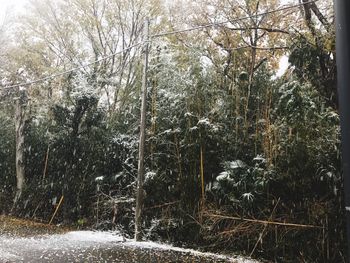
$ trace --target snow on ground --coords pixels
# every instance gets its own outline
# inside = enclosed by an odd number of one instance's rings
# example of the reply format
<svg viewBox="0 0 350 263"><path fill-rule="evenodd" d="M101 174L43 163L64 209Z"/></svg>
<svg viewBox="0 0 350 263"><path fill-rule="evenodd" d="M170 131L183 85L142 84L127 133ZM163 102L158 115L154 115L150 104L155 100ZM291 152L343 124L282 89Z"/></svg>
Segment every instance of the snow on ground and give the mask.
<svg viewBox="0 0 350 263"><path fill-rule="evenodd" d="M58 235L50 236L54 238L60 237L72 243L79 242L91 242L98 243L103 242L101 243L112 242L121 242L125 240L123 237L112 232L92 231L73 231L62 235Z"/></svg>
<svg viewBox="0 0 350 263"><path fill-rule="evenodd" d="M14 260L22 258L24 253L25 254L37 251L41 251L44 253L49 250L53 251L57 250L66 250L83 249L102 244L110 244L114 242L119 242L123 241L123 238L110 232L79 231L74 231L63 234L47 235L32 237L14 237L5 235L0 237L0 259L10 260Z"/></svg>
<svg viewBox="0 0 350 263"><path fill-rule="evenodd" d="M6 261L7 262L40 262L35 259L39 258L41 262L57 262L48 260L54 256L62 259L68 255L76 254L73 258L81 259L85 260L87 254L93 254L96 260L102 251L123 249L138 250L166 251L180 253L200 257L210 258L216 261L247 263L258 263L257 261L236 257L235 258L211 253L205 253L189 249L174 247L169 245L152 242L136 242L133 240L126 239L121 236L111 232L87 231L74 231L63 234L48 235L32 237L22 237L0 236L0 262ZM90 262L98 262L96 261L87 261ZM97 249L100 252L96 253ZM103 261L106 262L113 262L111 261Z"/></svg>
<svg viewBox="0 0 350 263"><path fill-rule="evenodd" d="M217 254L206 252L202 252L191 249L176 247L166 244L162 244L154 242L149 241L147 242L138 242L131 240L127 241L129 242L123 243L127 246L149 249L173 251L182 253L191 254L196 256L205 257L209 257L215 259L227 260L238 261L241 263L258 263L258 261L241 257L231 257L224 255Z"/></svg>
<svg viewBox="0 0 350 263"><path fill-rule="evenodd" d="M5 250L7 249L0 248L0 260L5 260L16 259L19 257L14 254L12 254L9 252Z"/></svg>

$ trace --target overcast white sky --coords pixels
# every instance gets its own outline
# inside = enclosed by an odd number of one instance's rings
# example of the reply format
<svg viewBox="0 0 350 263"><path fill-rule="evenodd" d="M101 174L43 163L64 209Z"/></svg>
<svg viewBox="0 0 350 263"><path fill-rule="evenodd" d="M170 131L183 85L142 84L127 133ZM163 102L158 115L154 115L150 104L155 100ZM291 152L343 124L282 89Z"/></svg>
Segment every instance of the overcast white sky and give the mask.
<svg viewBox="0 0 350 263"><path fill-rule="evenodd" d="M27 0L0 0L0 22L2 22L4 18L4 15L9 12L12 13L17 10L23 8L25 3L29 1ZM297 0L280 0L280 3L283 4L293 3L297 3ZM51 0L54 1L56 0ZM177 0L173 0L175 1Z"/></svg>
<svg viewBox="0 0 350 263"><path fill-rule="evenodd" d="M0 17L4 17L3 16L7 8L13 9L17 9L19 7L23 7L23 4L29 0L0 0ZM292 2L297 3L297 0L280 0L281 4L285 4L290 3ZM51 0L54 1L56 0ZM175 1L177 0L173 0Z"/></svg>
<svg viewBox="0 0 350 263"><path fill-rule="evenodd" d="M19 10L24 7L24 4L29 0L0 0L0 23L2 23L4 19L5 14L13 14L17 11L15 10Z"/></svg>

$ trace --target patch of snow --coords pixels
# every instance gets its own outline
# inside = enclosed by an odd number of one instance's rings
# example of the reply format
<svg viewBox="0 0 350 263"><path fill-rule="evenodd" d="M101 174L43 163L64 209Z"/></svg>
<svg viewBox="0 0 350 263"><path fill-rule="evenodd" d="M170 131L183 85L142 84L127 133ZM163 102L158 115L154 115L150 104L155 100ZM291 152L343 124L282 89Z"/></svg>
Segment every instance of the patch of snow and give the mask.
<svg viewBox="0 0 350 263"><path fill-rule="evenodd" d="M65 247L84 247L89 246L93 243L99 243L120 242L124 240L122 236L115 234L111 232L93 231L74 231L63 234L45 235L36 237L32 237L26 238L20 237L0 236L0 240L1 248L20 248L24 250L51 249L61 249Z"/></svg>
<svg viewBox="0 0 350 263"><path fill-rule="evenodd" d="M160 134L171 134L172 130L173 129L168 129L164 131Z"/></svg>
<svg viewBox="0 0 350 263"><path fill-rule="evenodd" d="M4 261L6 262L10 260L15 260L15 259L19 260L20 258L20 257L16 255L9 252L2 248L0 248L0 259L6 260Z"/></svg>
<svg viewBox="0 0 350 263"><path fill-rule="evenodd" d="M257 261L249 259L247 259L239 257L232 257L224 255L217 254L206 252L202 252L191 249L176 247L172 246L168 244L164 244L148 241L141 242L131 241L129 240L128 242L124 243L124 245L133 247L137 247L143 249L148 249L165 250L169 251L169 250L177 252L189 254L202 257L209 257L215 259L228 260L232 262L247 263L258 263Z"/></svg>
<svg viewBox="0 0 350 263"><path fill-rule="evenodd" d="M331 172L329 171L325 174L329 177L327 178L333 178L334 176L335 175Z"/></svg>
<svg viewBox="0 0 350 263"><path fill-rule="evenodd" d="M197 124L197 125L201 126L199 125L203 125L210 126L211 124L208 118L203 118L205 119L200 119Z"/></svg>
<svg viewBox="0 0 350 263"><path fill-rule="evenodd" d="M243 161L239 160L237 160L229 162L229 165L230 169L235 169L245 167L246 165Z"/></svg>
<svg viewBox="0 0 350 263"><path fill-rule="evenodd" d="M253 160L253 161L262 162L266 162L266 159L261 155L257 155Z"/></svg>
<svg viewBox="0 0 350 263"><path fill-rule="evenodd" d="M45 259L46 255L54 254L77 253L98 247L113 248L118 249L118 247L127 247L132 249L136 248L143 249L161 250L171 251L189 254L196 256L213 258L213 260L217 259L226 260L229 262L244 263L258 263L258 261L253 260L240 257L232 257L218 254L202 252L190 249L175 247L167 244L163 244L152 242L137 242L130 239L126 239L120 235L113 232L91 231L72 231L64 234L46 235L42 236L21 238L23 237L0 236L0 262L17 261L27 256L40 256L40 258Z"/></svg>
<svg viewBox="0 0 350 263"><path fill-rule="evenodd" d="M211 60L212 59L210 59L206 56L201 56L200 61L201 64L204 69L208 68L212 66L213 66L213 64Z"/></svg>
<svg viewBox="0 0 350 263"><path fill-rule="evenodd" d="M254 197L255 196L251 193L250 192L242 194L242 198L248 201L253 201Z"/></svg>
<svg viewBox="0 0 350 263"><path fill-rule="evenodd" d="M115 181L116 180L122 176L123 176L123 172L120 172L118 173L114 176Z"/></svg>
<svg viewBox="0 0 350 263"><path fill-rule="evenodd" d="M122 236L118 235L115 234L111 232L93 231L73 231L59 236L61 239L66 240L73 243L77 242L81 243L82 242L107 243L108 242L120 242L124 240ZM56 238L58 237L54 235L51 237Z"/></svg>
<svg viewBox="0 0 350 263"><path fill-rule="evenodd" d="M145 174L145 181L152 180L156 175L156 173L152 171L148 172Z"/></svg>
<svg viewBox="0 0 350 263"><path fill-rule="evenodd" d="M187 112L183 115L186 117L195 117L195 115L190 112Z"/></svg>
<svg viewBox="0 0 350 263"><path fill-rule="evenodd" d="M103 181L104 177L105 176L98 176L100 177L96 177L95 180L96 181Z"/></svg>
<svg viewBox="0 0 350 263"><path fill-rule="evenodd" d="M53 197L52 200L52 205L56 205L57 203L57 197Z"/></svg>
<svg viewBox="0 0 350 263"><path fill-rule="evenodd" d="M191 132L194 131L198 130L198 127L196 126L194 126L189 129Z"/></svg>
<svg viewBox="0 0 350 263"><path fill-rule="evenodd" d="M229 175L228 172L224 171L225 172L221 172L216 178L217 181L224 181L229 179Z"/></svg>
<svg viewBox="0 0 350 263"><path fill-rule="evenodd" d="M60 252L71 251L73 254L75 250L85 250L101 246L112 246L117 243L123 242L125 239L121 236L111 232L89 231L73 231L64 234L48 235L33 237L24 237L0 236L0 263L4 260L12 262L12 261L17 262L19 259L21 263L23 258L28 257L35 259L39 255L44 255L56 251Z"/></svg>

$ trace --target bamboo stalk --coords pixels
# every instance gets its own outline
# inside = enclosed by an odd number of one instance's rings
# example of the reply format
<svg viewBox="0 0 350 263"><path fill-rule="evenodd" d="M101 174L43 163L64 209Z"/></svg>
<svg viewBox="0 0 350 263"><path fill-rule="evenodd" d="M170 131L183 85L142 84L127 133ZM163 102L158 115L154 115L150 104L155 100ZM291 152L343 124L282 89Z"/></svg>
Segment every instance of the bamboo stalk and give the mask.
<svg viewBox="0 0 350 263"><path fill-rule="evenodd" d="M234 148L238 148L238 144L239 136L238 137L239 128L238 117L240 113L240 96L239 87L236 88L235 101L235 145L236 147Z"/></svg>
<svg viewBox="0 0 350 263"><path fill-rule="evenodd" d="M145 37L144 50L143 72L142 79L141 99L140 126L139 148L138 157L138 167L137 180L136 197L135 220L135 230L134 237L136 241L140 241L142 234L142 210L144 199L143 191L144 175L145 168L144 167L145 138L146 136L146 121L147 99L147 83L148 63L149 45L148 41L149 35L149 20L148 17L145 21L144 30L144 39Z"/></svg>
<svg viewBox="0 0 350 263"><path fill-rule="evenodd" d="M275 221L271 221L261 220L252 219L237 217L227 216L212 214L207 214L208 217L211 217L225 219L242 221L254 223L263 224L267 224L280 226L291 227L308 228L312 228L323 229L323 227L322 226L310 225L301 224L291 223L287 223Z"/></svg>
<svg viewBox="0 0 350 263"><path fill-rule="evenodd" d="M248 129L249 124L248 123L248 118L249 102L251 94L251 91L254 74L254 70L256 62L256 57L257 53L256 48L252 47L250 71L249 73L248 88L247 95L245 103L244 116L244 136L245 141L247 139ZM256 38L254 41L255 46L256 46L257 40Z"/></svg>
<svg viewBox="0 0 350 263"><path fill-rule="evenodd" d="M174 202L170 202L162 204L149 207L146 207L145 210L153 209L158 208L164 207L166 206L170 206L181 202L179 201L172 201Z"/></svg>
<svg viewBox="0 0 350 263"><path fill-rule="evenodd" d="M249 256L251 257L254 253L260 241L261 243L262 241L262 239L265 232L267 228L268 224L265 224L263 231L261 232L258 239ZM279 203L280 199L277 200L279 201L277 201L275 206L274 207L268 220L268 222L271 222L276 209Z"/></svg>
<svg viewBox="0 0 350 263"><path fill-rule="evenodd" d="M157 107L156 103L157 95L157 89L156 91L157 86L157 82L155 81L154 80L152 91L151 110L152 117L151 118L151 135L153 138L156 134L156 127ZM154 154L156 147L154 140L151 140L150 147L151 164L151 168L153 171L154 167Z"/></svg>
<svg viewBox="0 0 350 263"><path fill-rule="evenodd" d="M99 218L99 200L100 196L98 194L97 200L96 215L96 224L98 224Z"/></svg>
<svg viewBox="0 0 350 263"><path fill-rule="evenodd" d="M44 168L42 180L44 180L46 176L47 169L48 163L49 148L49 146L48 146L45 159L45 163Z"/></svg>
<svg viewBox="0 0 350 263"><path fill-rule="evenodd" d="M60 207L63 201L64 197L63 194L56 208L54 213L51 218L49 222L49 226L51 224Z"/></svg>
<svg viewBox="0 0 350 263"><path fill-rule="evenodd" d="M257 110L255 120L256 118L255 123L255 132L254 149L254 153L256 157L258 151L257 148L258 138L260 133L259 132L259 127L260 111L260 102L258 99L257 106ZM259 94L258 95L259 97Z"/></svg>
<svg viewBox="0 0 350 263"><path fill-rule="evenodd" d="M174 133L175 148L176 152L177 159L178 163L179 175L180 178L182 178L182 167L181 160L180 151L179 147L180 148L176 133Z"/></svg>
<svg viewBox="0 0 350 263"><path fill-rule="evenodd" d="M204 180L204 168L203 151L203 147L201 144L200 151L200 169L201 183L201 187L202 201L206 200L205 199L205 192L204 185L205 187Z"/></svg>

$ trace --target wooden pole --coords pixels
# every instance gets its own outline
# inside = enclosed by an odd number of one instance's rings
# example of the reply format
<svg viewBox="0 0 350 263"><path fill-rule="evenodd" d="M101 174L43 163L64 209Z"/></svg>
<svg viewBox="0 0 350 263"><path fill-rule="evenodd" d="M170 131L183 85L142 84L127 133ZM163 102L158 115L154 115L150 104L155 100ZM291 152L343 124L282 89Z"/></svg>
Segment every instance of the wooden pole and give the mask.
<svg viewBox="0 0 350 263"><path fill-rule="evenodd" d="M150 20L146 19L144 27L144 42L145 40L144 49L143 74L142 80L141 101L141 114L140 127L139 150L138 168L137 185L136 199L135 222L135 235L134 237L136 241L139 241L141 238L142 212L143 200L143 192L144 170L144 157L145 141L146 119L146 110L147 102L146 104L147 96L147 74L148 62L149 42L148 44L149 36L149 21Z"/></svg>
<svg viewBox="0 0 350 263"><path fill-rule="evenodd" d="M51 224L59 209L63 201L64 197L63 194L62 196L54 212L54 213L51 218L49 222L49 226Z"/></svg>
<svg viewBox="0 0 350 263"><path fill-rule="evenodd" d="M21 197L25 184L25 173L24 150L24 143L25 137L24 133L25 125L27 117L28 97L27 89L23 87L19 87L17 92L18 96L16 103L15 118L16 147L16 174L17 186L16 193L12 210L14 210L17 203Z"/></svg>

